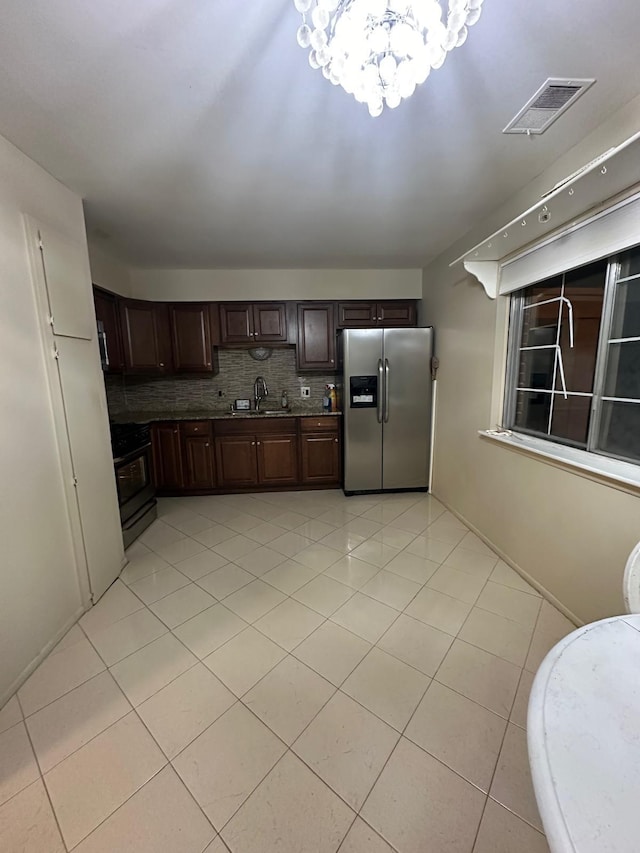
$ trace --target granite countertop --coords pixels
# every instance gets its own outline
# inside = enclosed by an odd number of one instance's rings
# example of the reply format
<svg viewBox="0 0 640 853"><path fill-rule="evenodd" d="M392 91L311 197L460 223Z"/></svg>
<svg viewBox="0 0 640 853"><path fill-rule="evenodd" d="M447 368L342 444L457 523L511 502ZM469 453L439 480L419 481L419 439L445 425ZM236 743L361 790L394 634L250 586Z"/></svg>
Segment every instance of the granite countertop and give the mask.
<svg viewBox="0 0 640 853"><path fill-rule="evenodd" d="M333 417L341 415L341 412L328 412L321 409L311 410L293 409L289 412L284 411L273 414L260 414L241 412L232 414L228 409L222 410L154 411L130 412L120 412L110 414L110 420L115 423L145 423L161 421L221 420L256 419L290 417L313 417L326 416Z"/></svg>

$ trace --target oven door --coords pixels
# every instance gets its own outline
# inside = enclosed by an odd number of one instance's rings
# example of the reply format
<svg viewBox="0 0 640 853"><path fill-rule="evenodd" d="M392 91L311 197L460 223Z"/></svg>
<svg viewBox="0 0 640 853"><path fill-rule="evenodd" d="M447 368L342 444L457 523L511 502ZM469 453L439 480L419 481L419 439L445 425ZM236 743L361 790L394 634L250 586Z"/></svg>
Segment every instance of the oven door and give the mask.
<svg viewBox="0 0 640 853"><path fill-rule="evenodd" d="M116 483L121 520L123 524L133 517L140 508L154 498L155 492L151 479L151 445L149 444L125 456L114 460Z"/></svg>

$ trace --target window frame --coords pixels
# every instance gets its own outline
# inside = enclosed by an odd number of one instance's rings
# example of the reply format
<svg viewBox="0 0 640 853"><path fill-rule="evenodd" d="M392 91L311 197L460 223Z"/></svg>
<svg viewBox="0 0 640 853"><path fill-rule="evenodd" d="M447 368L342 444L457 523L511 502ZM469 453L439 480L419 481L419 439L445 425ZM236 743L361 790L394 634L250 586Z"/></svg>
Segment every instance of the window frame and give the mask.
<svg viewBox="0 0 640 853"><path fill-rule="evenodd" d="M640 251L640 245L603 260L607 262L604 287L601 320L596 352L589 424L586 445L581 443L549 434L521 428L515 425L524 316L525 291L530 287L556 277L559 273L537 282L533 282L510 293L509 319L502 419L503 428L512 433L547 442L552 446L571 448L600 457L618 460L640 468L640 460L613 453L598 446L602 424L603 403L618 399L604 395L615 303L619 285L635 279L640 282L640 274L621 277L623 255L635 249ZM564 286L565 276L579 266L561 273ZM541 393L562 394L554 389ZM558 358L556 354L554 373L557 368ZM583 393L574 396L588 396Z"/></svg>

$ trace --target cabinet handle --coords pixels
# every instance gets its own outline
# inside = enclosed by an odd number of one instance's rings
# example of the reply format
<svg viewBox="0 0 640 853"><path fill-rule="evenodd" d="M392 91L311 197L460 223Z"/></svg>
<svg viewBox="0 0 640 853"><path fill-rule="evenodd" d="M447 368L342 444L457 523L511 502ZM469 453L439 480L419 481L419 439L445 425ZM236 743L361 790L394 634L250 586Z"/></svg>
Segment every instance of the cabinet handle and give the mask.
<svg viewBox="0 0 640 853"><path fill-rule="evenodd" d="M260 446L261 444L261 443L259 440L257 443L257 446Z"/></svg>
<svg viewBox="0 0 640 853"><path fill-rule="evenodd" d="M159 363L160 368L161 367L164 367L164 363Z"/></svg>
<svg viewBox="0 0 640 853"><path fill-rule="evenodd" d="M176 428L173 432L174 434L178 434L178 430Z"/></svg>
<svg viewBox="0 0 640 853"><path fill-rule="evenodd" d="M338 443L339 439L337 438L335 438L334 441L336 443Z"/></svg>
<svg viewBox="0 0 640 853"><path fill-rule="evenodd" d="M252 441L251 444L251 446L255 446L256 442L254 441Z"/></svg>
<svg viewBox="0 0 640 853"><path fill-rule="evenodd" d="M334 364L334 359L331 359L330 362L332 364Z"/></svg>
<svg viewBox="0 0 640 853"><path fill-rule="evenodd" d="M209 443L206 443L205 446L206 447L208 448L210 445Z"/></svg>

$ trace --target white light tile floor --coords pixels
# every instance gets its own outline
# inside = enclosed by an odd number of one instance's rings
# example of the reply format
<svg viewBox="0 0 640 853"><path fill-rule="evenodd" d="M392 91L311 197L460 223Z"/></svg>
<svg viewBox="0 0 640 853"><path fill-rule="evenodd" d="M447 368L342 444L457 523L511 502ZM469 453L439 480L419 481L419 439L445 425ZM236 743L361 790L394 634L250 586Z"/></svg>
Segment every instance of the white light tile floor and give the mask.
<svg viewBox="0 0 640 853"><path fill-rule="evenodd" d="M434 498L420 494L347 498L339 491L163 499L159 503L160 517L129 550L123 575L69 633L0 712L0 850L7 851L102 853L271 853L424 853L544 853L548 850L533 796L526 751L526 709L533 676L547 650L574 627Z"/></svg>

